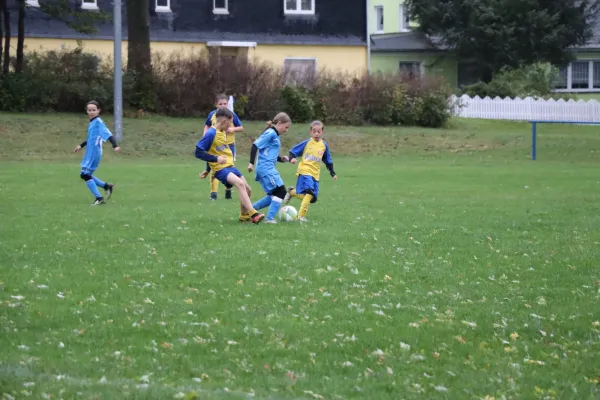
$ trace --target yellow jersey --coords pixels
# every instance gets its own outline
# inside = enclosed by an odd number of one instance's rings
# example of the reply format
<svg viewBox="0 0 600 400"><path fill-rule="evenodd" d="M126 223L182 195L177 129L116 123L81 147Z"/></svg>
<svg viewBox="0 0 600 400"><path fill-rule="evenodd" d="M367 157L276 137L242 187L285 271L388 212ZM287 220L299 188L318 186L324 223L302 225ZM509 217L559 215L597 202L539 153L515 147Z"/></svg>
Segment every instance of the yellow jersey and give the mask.
<svg viewBox="0 0 600 400"><path fill-rule="evenodd" d="M216 111L218 110L213 110L208 116L207 121L206 119L205 125L209 127L214 127L216 123ZM242 126L241 120L239 118L234 112L233 114L233 125L234 127L238 127ZM227 134L227 144L235 144L235 132L232 132Z"/></svg>
<svg viewBox="0 0 600 400"><path fill-rule="evenodd" d="M228 167L234 166L233 158L233 154L227 142L227 134L223 131L218 131L214 128L210 128L196 146L196 156L202 160L207 161L212 171L216 172ZM226 163L222 164L217 163L217 159L219 156L223 156L227 159Z"/></svg>
<svg viewBox="0 0 600 400"><path fill-rule="evenodd" d="M318 182L320 177L321 162L325 163L332 176L334 176L333 167L333 163L327 143L322 140L317 141L311 138L300 143L290 150L290 156L294 158L301 158L297 171L297 175L307 175L312 177Z"/></svg>

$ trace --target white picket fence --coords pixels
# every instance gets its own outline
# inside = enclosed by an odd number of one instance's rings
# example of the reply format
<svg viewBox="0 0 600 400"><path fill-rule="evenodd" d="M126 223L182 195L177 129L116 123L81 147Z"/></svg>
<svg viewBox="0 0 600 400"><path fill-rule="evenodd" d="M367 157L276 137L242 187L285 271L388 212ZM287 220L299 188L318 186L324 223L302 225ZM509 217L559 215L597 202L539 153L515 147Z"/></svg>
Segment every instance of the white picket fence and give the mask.
<svg viewBox="0 0 600 400"><path fill-rule="evenodd" d="M593 99L587 101L581 100L577 101L571 100L566 101L562 99L557 100L551 99L547 100L528 97L523 99L519 98L514 99L497 97L493 99L488 97L482 99L478 96L472 98L466 95L460 97L452 96L451 103L457 116L469 118L512 120L535 120L558 121L589 122L600 122L600 102Z"/></svg>

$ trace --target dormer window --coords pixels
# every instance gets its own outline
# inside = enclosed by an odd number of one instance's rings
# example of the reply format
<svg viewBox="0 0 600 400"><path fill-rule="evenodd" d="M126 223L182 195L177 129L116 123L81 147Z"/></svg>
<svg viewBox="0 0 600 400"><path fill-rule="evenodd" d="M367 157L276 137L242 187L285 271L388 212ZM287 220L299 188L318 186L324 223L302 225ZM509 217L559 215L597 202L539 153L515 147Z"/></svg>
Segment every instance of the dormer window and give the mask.
<svg viewBox="0 0 600 400"><path fill-rule="evenodd" d="M155 0L156 2L155 11L158 12L162 12L167 13L171 12L170 4L170 0Z"/></svg>
<svg viewBox="0 0 600 400"><path fill-rule="evenodd" d="M97 0L82 0L81 8L83 9L90 10L98 10Z"/></svg>
<svg viewBox="0 0 600 400"><path fill-rule="evenodd" d="M213 13L216 14L229 14L228 5L228 0L213 0Z"/></svg>
<svg viewBox="0 0 600 400"><path fill-rule="evenodd" d="M315 0L284 0L284 14L289 15L315 15Z"/></svg>

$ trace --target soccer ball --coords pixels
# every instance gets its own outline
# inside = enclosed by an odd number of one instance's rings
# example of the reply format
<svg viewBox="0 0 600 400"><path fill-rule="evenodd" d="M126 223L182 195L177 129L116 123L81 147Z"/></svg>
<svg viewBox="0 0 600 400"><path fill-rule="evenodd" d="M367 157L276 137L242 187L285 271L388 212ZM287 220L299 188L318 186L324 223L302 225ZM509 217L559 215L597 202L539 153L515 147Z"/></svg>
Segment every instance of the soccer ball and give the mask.
<svg viewBox="0 0 600 400"><path fill-rule="evenodd" d="M283 222L289 222L297 220L298 216L297 210L292 206L287 205L281 208L278 213L278 219Z"/></svg>

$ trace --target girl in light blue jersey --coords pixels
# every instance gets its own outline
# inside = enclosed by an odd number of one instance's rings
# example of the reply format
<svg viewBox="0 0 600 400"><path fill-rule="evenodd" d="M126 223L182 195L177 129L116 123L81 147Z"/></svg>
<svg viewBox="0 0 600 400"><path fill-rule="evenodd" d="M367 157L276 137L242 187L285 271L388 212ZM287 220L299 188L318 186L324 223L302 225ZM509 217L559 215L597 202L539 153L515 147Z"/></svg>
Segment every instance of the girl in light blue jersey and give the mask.
<svg viewBox="0 0 600 400"><path fill-rule="evenodd" d="M93 175L95 171L98 167L102 156L102 145L106 140L110 141L116 153L119 153L120 149L111 133L103 121L99 116L100 112L100 108L98 102L94 101L87 102L86 111L90 119L87 137L85 141L75 148L75 152L78 152L87 145L87 148L81 163L81 169L80 176L96 199L92 204L94 206L103 204L109 199L112 194L114 189L114 185L104 182ZM106 199L100 193L97 187L102 187L106 193Z"/></svg>
<svg viewBox="0 0 600 400"><path fill-rule="evenodd" d="M257 210L267 207L269 207L265 222L273 224L276 222L275 218L283 200L286 196L287 192L282 179L276 168L276 162L286 162L290 161L287 156L281 157L279 154L281 146L279 136L286 133L291 125L291 119L287 114L282 112L276 115L275 118L267 123L267 128L255 142L252 146L250 161L248 168L250 173L256 168L256 175L255 180L259 182L267 195L252 205Z"/></svg>

